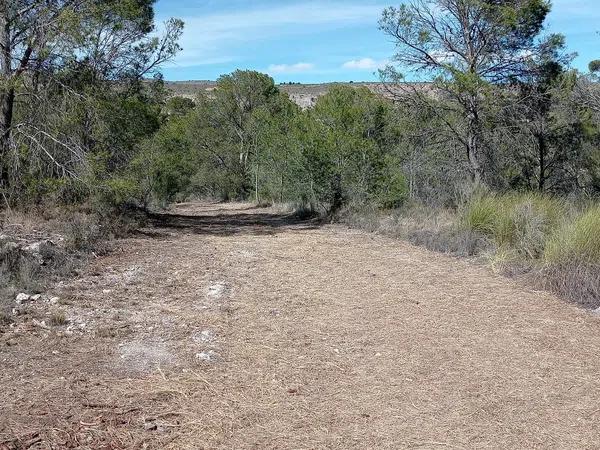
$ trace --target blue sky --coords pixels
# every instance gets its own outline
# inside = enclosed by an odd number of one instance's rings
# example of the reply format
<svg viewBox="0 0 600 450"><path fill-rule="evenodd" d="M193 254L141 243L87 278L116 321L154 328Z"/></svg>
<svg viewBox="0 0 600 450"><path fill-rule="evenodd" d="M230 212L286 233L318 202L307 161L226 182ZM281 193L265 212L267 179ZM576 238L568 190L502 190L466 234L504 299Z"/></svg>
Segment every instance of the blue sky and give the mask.
<svg viewBox="0 0 600 450"><path fill-rule="evenodd" d="M377 21L384 7L398 5L400 1L370 0L181 0L159 0L156 5L157 21L163 21L170 17L177 17L184 20L186 27L181 43L183 50L173 62L164 67L163 72L167 80L214 80L220 75L238 69L251 69L269 73L278 82L293 82L314 83L333 81L369 81L377 79L376 71L393 55L394 45L378 30ZM600 59L600 0L554 0L553 10L547 22L547 32L560 32L566 35L569 50L580 53L573 65L583 71L591 59Z"/></svg>

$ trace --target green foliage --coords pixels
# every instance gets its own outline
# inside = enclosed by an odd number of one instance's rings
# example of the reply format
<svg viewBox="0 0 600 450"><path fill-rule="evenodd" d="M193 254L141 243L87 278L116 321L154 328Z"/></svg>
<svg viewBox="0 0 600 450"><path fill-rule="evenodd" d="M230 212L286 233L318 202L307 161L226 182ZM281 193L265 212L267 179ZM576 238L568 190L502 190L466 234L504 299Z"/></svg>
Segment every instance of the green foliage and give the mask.
<svg viewBox="0 0 600 450"><path fill-rule="evenodd" d="M165 109L168 115L183 116L187 114L193 110L195 106L195 102L190 98L182 97L175 96L168 99L165 106Z"/></svg>
<svg viewBox="0 0 600 450"><path fill-rule="evenodd" d="M466 207L462 218L464 226L469 229L491 236L495 234L496 225L498 220L497 200L490 196L482 196L471 201Z"/></svg>
<svg viewBox="0 0 600 450"><path fill-rule="evenodd" d="M322 195L316 200L331 205L334 209L349 200L356 202L364 202L377 195L378 182L381 188L382 179L394 180L397 185L390 190L397 191L399 178L385 167L387 152L383 144L388 124L389 108L387 104L365 88L334 87L328 94L320 98L310 116L316 123L315 130L320 134L316 140L319 147L313 150L321 164L318 169L318 178Z"/></svg>
<svg viewBox="0 0 600 450"><path fill-rule="evenodd" d="M392 209L401 207L408 199L409 195L409 189L407 180L400 161L390 155L386 155L376 182L376 190L375 195L376 203L381 207L387 209Z"/></svg>

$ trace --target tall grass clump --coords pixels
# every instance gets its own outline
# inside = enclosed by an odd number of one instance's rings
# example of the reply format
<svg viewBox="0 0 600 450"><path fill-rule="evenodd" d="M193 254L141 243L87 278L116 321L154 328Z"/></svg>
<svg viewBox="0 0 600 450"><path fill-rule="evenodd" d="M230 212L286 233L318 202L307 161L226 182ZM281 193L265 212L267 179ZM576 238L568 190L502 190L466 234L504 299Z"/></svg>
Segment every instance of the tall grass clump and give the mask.
<svg viewBox="0 0 600 450"><path fill-rule="evenodd" d="M557 231L548 242L544 255L545 262L552 264L579 263L596 265L600 265L600 205L589 208L580 216Z"/></svg>
<svg viewBox="0 0 600 450"><path fill-rule="evenodd" d="M476 197L469 202L464 209L461 216L462 225L470 230L479 232L491 238L499 249L503 251L510 250L522 257L529 259L538 259L543 255L548 238L561 226L567 213L567 209L563 201L550 197L532 193L523 194L487 195Z"/></svg>
<svg viewBox="0 0 600 450"><path fill-rule="evenodd" d="M588 209L578 217L561 227L548 242L544 254L544 267L541 274L543 283L545 287L560 295L585 307L594 308L600 307L600 204Z"/></svg>

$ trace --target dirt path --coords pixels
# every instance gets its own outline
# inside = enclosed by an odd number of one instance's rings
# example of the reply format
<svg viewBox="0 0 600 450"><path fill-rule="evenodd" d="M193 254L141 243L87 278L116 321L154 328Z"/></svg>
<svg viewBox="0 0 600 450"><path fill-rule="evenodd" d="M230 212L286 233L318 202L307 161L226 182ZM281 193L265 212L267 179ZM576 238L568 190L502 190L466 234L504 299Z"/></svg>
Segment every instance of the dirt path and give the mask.
<svg viewBox="0 0 600 450"><path fill-rule="evenodd" d="M599 448L600 406L600 318L562 302L549 295L529 290L470 262L428 252L399 241L334 226L318 227L246 205L180 205L175 214L155 218L155 226L122 243L123 250L98 260L83 277L55 288L62 301L28 313L41 315L65 312L70 323L43 328L28 320L0 335L0 448L152 448L195 449L204 448L255 449L376 448Z"/></svg>

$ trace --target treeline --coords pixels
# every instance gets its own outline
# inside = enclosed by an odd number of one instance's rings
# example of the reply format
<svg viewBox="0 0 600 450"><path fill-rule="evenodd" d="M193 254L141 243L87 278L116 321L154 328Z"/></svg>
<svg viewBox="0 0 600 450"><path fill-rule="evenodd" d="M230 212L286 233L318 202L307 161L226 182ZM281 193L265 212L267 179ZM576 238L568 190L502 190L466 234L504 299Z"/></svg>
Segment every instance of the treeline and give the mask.
<svg viewBox="0 0 600 450"><path fill-rule="evenodd" d="M389 85L393 102L366 89L339 85L318 100L314 108L303 111L280 91L269 76L254 72L237 71L219 79L215 91L201 94L196 101L172 97L167 103L168 117L164 126L150 139L142 144L126 178L131 194L144 204L162 204L191 197L209 197L222 200L252 199L258 202L289 202L323 211L338 208L344 204L371 204L384 208L395 208L408 200L439 206L457 206L468 198L474 188L473 172L462 141L452 130L461 123L450 102L433 85L420 87L418 92L411 92L398 85ZM492 103L483 105L486 114L480 136L485 145L483 173L480 185L495 191L535 191L557 195L594 196L600 192L600 121L592 103L581 100L596 89L591 76L562 68L543 79L495 89Z"/></svg>
<svg viewBox="0 0 600 450"><path fill-rule="evenodd" d="M379 27L398 44L392 66L381 73L390 92L385 99L364 88L337 86L318 100L314 108L302 110L280 91L269 76L240 70L220 78L214 91L199 94L197 99L170 98L155 70L176 54L183 24L177 20L167 22L162 37L156 37L152 0L42 0L31 2L13 2L1 10L5 62L0 63L0 191L2 208L51 202L146 207L192 197L210 197L223 200L252 199L258 202L289 202L312 210L331 211L350 204L394 208L409 200L431 205L458 206L476 191L536 191L560 196L594 197L600 192L600 170L598 62L590 63L590 73L580 73L569 68L574 55L566 54L563 36L542 34L544 21L551 8L547 1L424 0L385 10ZM406 78L392 67L402 67L412 78ZM428 84L405 83L424 78Z"/></svg>
<svg viewBox="0 0 600 450"><path fill-rule="evenodd" d="M374 202L386 207L398 206L407 196L407 184L393 144L399 140L393 105L365 89L337 87L319 100L313 109L303 111L278 89L270 77L256 72L237 71L218 79L216 90L200 95L195 103L181 98L173 98L168 101L169 118L163 128L144 145L130 173L131 188L142 188L143 203L164 203L189 197L210 197L223 200L253 199L259 202L292 202L316 209L338 207L348 200Z"/></svg>

